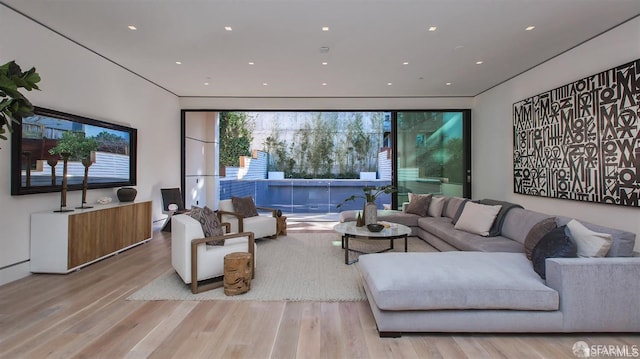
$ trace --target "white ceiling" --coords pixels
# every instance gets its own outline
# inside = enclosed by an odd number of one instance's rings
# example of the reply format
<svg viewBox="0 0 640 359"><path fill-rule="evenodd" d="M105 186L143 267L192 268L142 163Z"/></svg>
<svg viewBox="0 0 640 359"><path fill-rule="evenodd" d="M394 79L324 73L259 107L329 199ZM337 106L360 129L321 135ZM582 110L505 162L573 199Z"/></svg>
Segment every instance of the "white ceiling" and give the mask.
<svg viewBox="0 0 640 359"><path fill-rule="evenodd" d="M104 57L180 96L297 97L409 97L474 96L640 14L640 0L238 0L222 1L208 0L2 0L1 2ZM535 25L534 31L524 31L528 25ZM128 30L127 25L136 25L137 31ZM328 53L321 53L320 47L329 47ZM429 26L438 26L435 32L428 31ZM322 31L323 25L331 29L327 32ZM231 26L233 31L226 31L224 26Z"/></svg>

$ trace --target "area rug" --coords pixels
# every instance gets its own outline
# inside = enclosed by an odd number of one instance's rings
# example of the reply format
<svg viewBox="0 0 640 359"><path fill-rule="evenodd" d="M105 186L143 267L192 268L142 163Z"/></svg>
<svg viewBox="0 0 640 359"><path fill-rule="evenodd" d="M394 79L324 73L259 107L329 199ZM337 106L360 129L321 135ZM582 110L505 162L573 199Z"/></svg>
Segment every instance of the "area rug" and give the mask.
<svg viewBox="0 0 640 359"><path fill-rule="evenodd" d="M326 233L293 233L270 240L266 239L257 241L256 274L251 284L251 290L245 294L233 296L226 296L222 287L194 295L173 270L166 272L127 298L129 300L242 300L267 301L364 301L366 297L360 281L360 275L356 265L344 265L344 251L341 247L340 235L333 232ZM388 245L389 241L351 240L350 247L365 251L376 251ZM431 247L423 241L415 237L409 237L409 251L433 251ZM395 240L395 251L403 251L404 247L402 240Z"/></svg>

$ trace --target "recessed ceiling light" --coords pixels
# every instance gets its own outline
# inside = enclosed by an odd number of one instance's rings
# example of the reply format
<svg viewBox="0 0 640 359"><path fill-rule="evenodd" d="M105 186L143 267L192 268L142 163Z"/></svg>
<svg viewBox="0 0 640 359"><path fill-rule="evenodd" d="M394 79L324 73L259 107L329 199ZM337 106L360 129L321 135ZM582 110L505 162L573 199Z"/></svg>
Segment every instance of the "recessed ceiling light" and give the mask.
<svg viewBox="0 0 640 359"><path fill-rule="evenodd" d="M409 63L410 62L405 62L407 61L403 62L403 65L408 65Z"/></svg>
<svg viewBox="0 0 640 359"><path fill-rule="evenodd" d="M226 26L223 28L227 31L232 31L232 27L230 26Z"/></svg>
<svg viewBox="0 0 640 359"><path fill-rule="evenodd" d="M433 32L437 30L437 27L436 26L432 26L427 29L431 32Z"/></svg>
<svg viewBox="0 0 640 359"><path fill-rule="evenodd" d="M183 63L179 61L174 62L178 65L181 65Z"/></svg>
<svg viewBox="0 0 640 359"><path fill-rule="evenodd" d="M261 84L264 86L268 86L268 83L264 82Z"/></svg>
<svg viewBox="0 0 640 359"><path fill-rule="evenodd" d="M451 86L452 83L448 82L447 81L446 86Z"/></svg>
<svg viewBox="0 0 640 359"><path fill-rule="evenodd" d="M250 65L254 65L256 63L252 62L247 63Z"/></svg>
<svg viewBox="0 0 640 359"><path fill-rule="evenodd" d="M210 84L207 82L205 82L204 85L207 86Z"/></svg>
<svg viewBox="0 0 640 359"><path fill-rule="evenodd" d="M483 61L476 61L477 66L478 65L483 64Z"/></svg>
<svg viewBox="0 0 640 359"><path fill-rule="evenodd" d="M454 47L454 51L455 49L456 51L461 49L465 47L462 45L458 45Z"/></svg>
<svg viewBox="0 0 640 359"><path fill-rule="evenodd" d="M323 62L320 64L325 65L329 64L327 63L329 62Z"/></svg>
<svg viewBox="0 0 640 359"><path fill-rule="evenodd" d="M327 32L329 31L329 27L325 26L323 28L322 26L322 31Z"/></svg>
<svg viewBox="0 0 640 359"><path fill-rule="evenodd" d="M128 28L129 29L133 31L137 30L136 26L132 25L129 25Z"/></svg>
<svg viewBox="0 0 640 359"><path fill-rule="evenodd" d="M391 86L392 84L393 83L389 82L388 81L387 86Z"/></svg>
<svg viewBox="0 0 640 359"><path fill-rule="evenodd" d="M322 86L327 86L327 84L328 83L324 82L323 81Z"/></svg>
<svg viewBox="0 0 640 359"><path fill-rule="evenodd" d="M532 25L525 28L526 31L530 31L536 28L535 27L535 26Z"/></svg>

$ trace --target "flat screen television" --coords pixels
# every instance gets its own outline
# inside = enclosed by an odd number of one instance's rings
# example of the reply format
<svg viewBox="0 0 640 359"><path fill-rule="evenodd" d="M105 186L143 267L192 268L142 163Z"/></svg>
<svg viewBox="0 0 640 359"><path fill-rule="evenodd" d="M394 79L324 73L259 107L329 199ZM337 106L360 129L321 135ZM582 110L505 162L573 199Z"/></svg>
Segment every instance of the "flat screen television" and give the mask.
<svg viewBox="0 0 640 359"><path fill-rule="evenodd" d="M11 195L20 195L38 193L57 192L61 190L63 171L63 160L55 150L63 137L71 135L95 141L94 150L90 154L92 162L88 171L87 189L120 187L136 185L136 162L137 130L134 128L39 107L36 107L33 115L13 124L12 144ZM68 190L82 190L85 166L79 158L69 158L67 176Z"/></svg>

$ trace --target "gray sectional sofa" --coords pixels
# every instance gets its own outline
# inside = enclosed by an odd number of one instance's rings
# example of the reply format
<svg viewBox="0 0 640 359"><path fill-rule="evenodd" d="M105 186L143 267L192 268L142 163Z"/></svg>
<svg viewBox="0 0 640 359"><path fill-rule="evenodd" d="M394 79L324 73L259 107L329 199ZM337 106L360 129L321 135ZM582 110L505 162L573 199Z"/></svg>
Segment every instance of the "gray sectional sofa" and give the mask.
<svg viewBox="0 0 640 359"><path fill-rule="evenodd" d="M605 258L546 258L546 280L540 277L525 254L525 240L536 224L553 217L558 226L565 225L571 218L559 217L515 207L502 214L500 234L492 237L485 237L455 229L452 223L466 199L447 196L441 217L420 216L400 211L379 211L379 220L405 224L412 229L412 234L426 241L442 252L414 253L381 253L360 256L358 266L362 275L362 282L381 336L398 336L405 332L640 332L640 257L632 257L636 234L584 222L585 226L593 231L611 234L612 244ZM340 221L354 220L355 211L341 212Z"/></svg>

